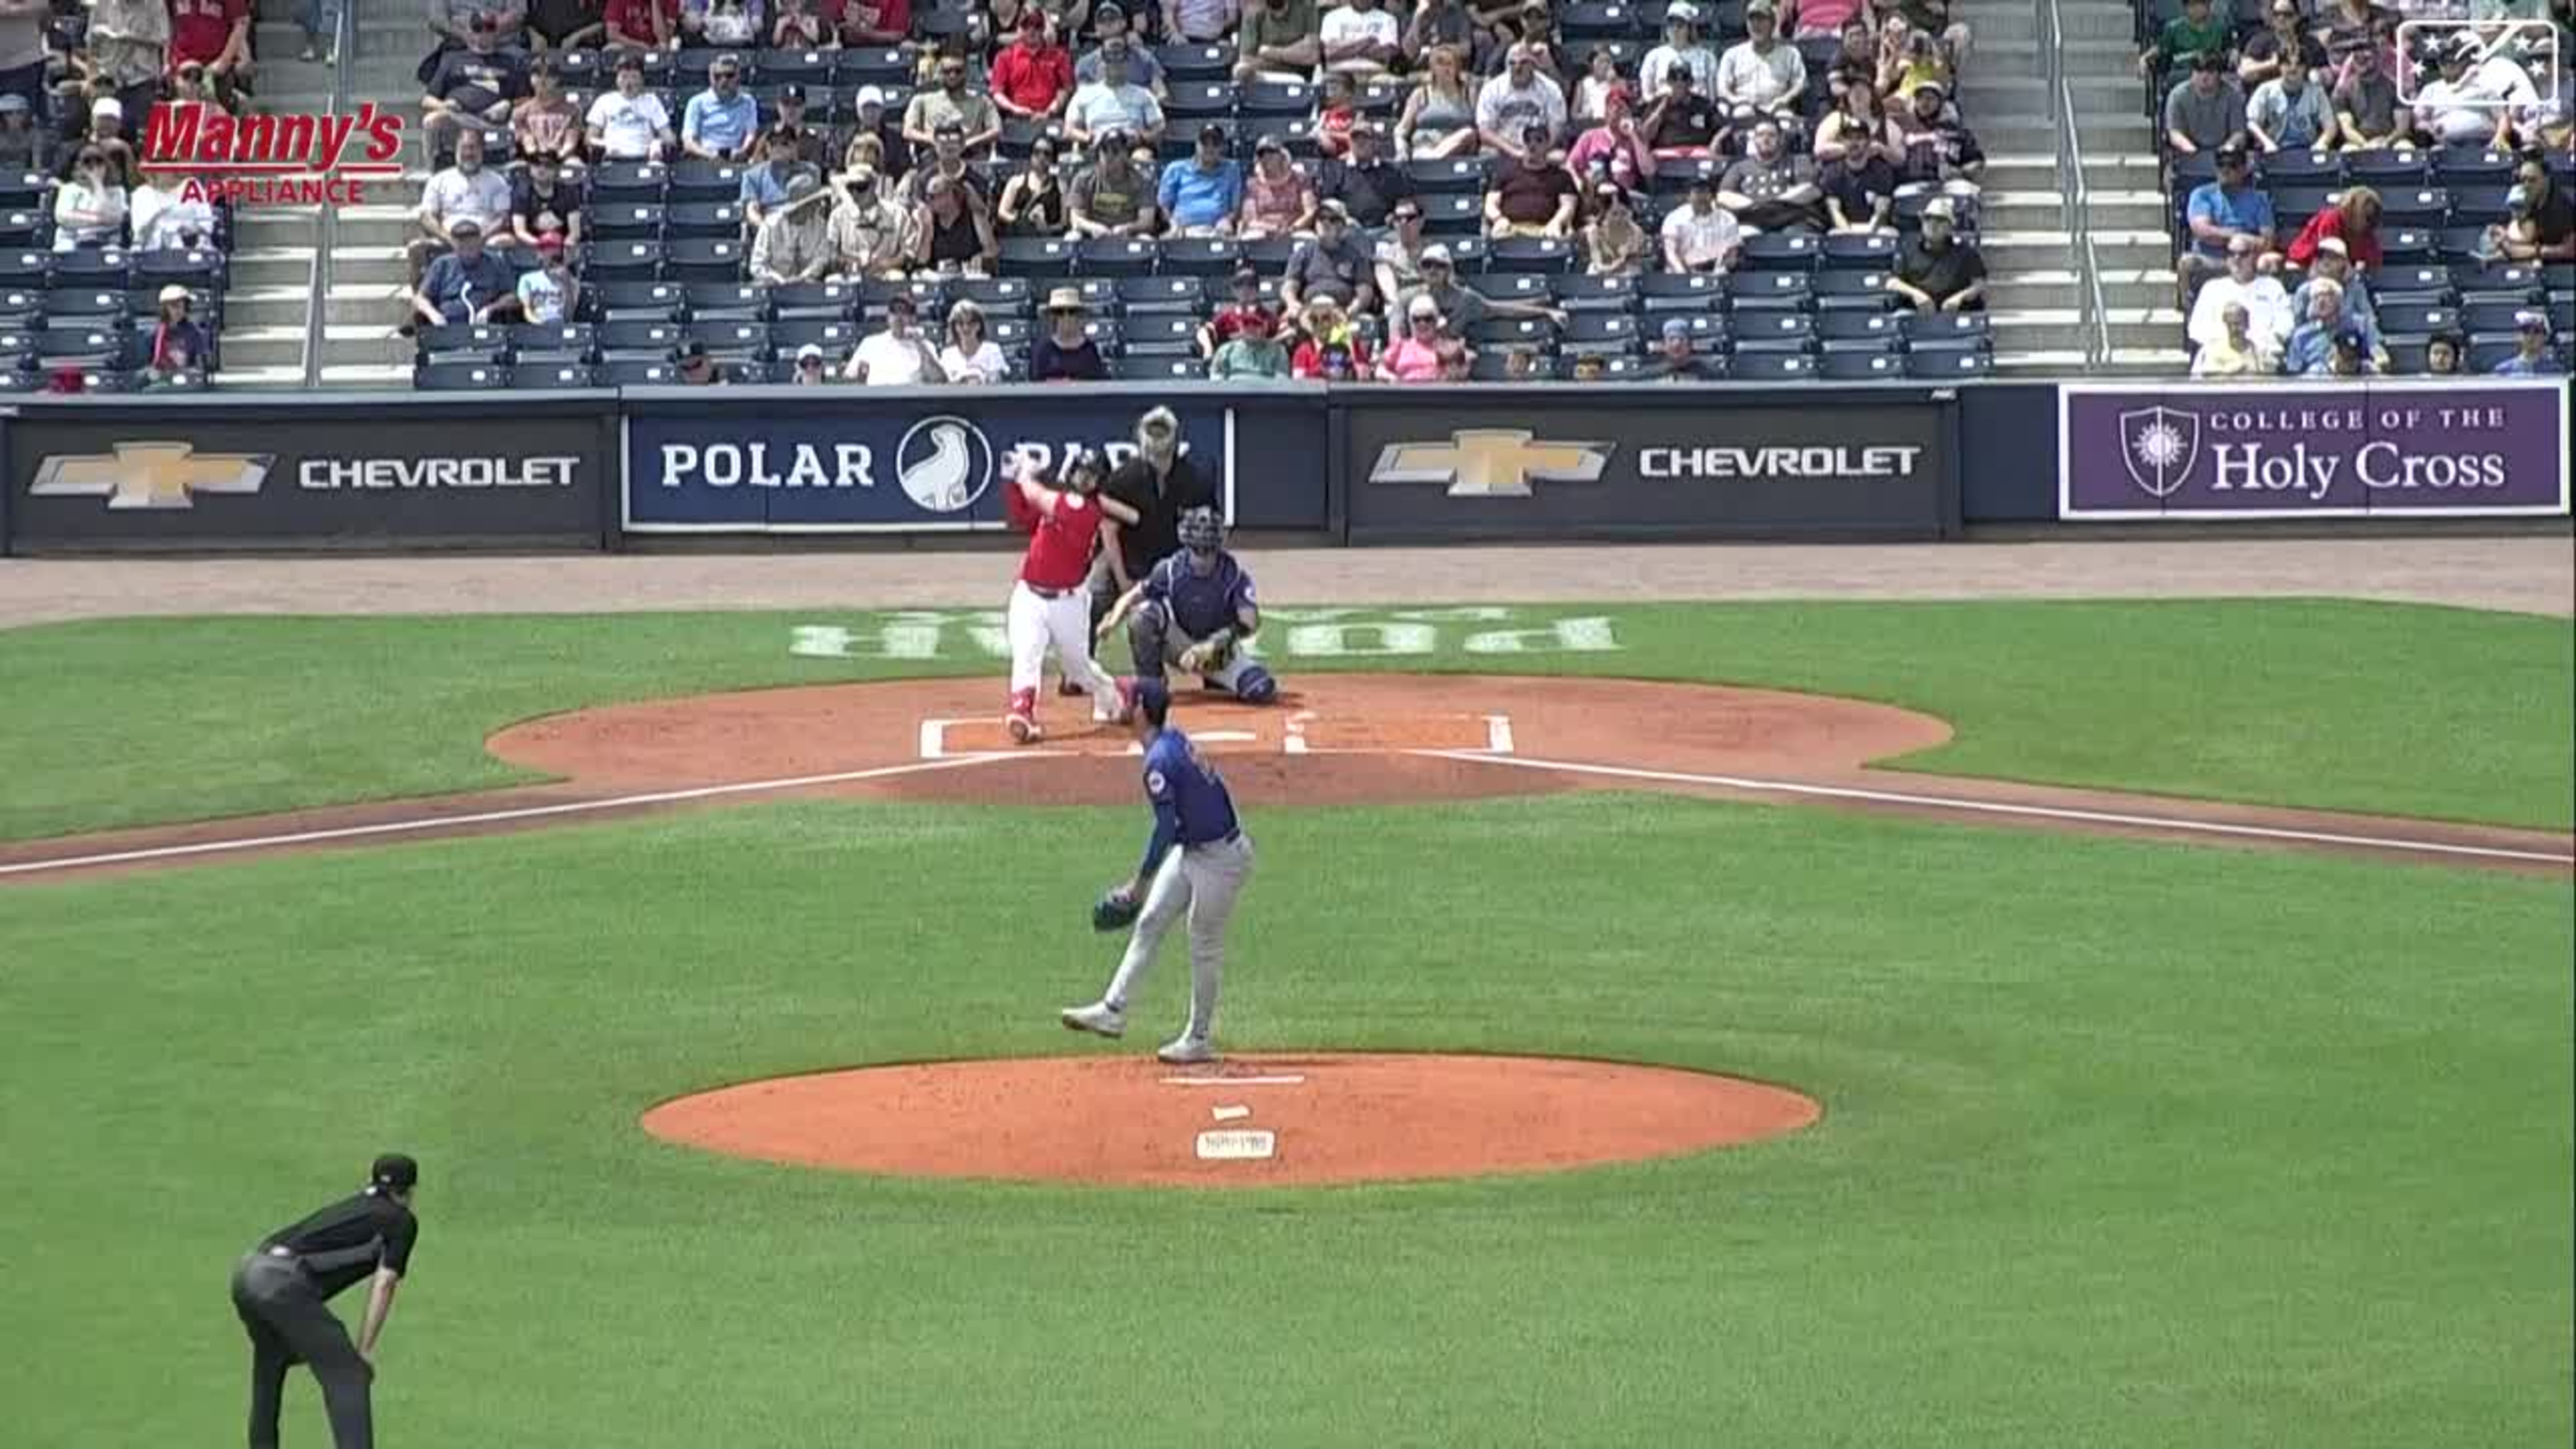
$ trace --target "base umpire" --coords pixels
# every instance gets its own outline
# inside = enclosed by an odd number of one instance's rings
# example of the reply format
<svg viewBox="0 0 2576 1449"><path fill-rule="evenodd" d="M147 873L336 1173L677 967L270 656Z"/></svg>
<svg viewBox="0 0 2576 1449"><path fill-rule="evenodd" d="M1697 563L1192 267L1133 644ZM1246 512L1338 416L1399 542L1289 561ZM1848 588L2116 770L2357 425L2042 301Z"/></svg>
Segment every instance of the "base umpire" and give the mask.
<svg viewBox="0 0 2576 1449"><path fill-rule="evenodd" d="M252 1449L274 1449L278 1445L281 1399L287 1368L301 1361L320 1383L336 1449L373 1449L371 1394L374 1350L419 1233L410 1204L418 1178L418 1164L406 1154L387 1154L376 1158L364 1189L266 1237L237 1267L231 1285L233 1303L253 1346L249 1444ZM357 1342L325 1305L328 1300L363 1279L371 1279L368 1301Z"/></svg>

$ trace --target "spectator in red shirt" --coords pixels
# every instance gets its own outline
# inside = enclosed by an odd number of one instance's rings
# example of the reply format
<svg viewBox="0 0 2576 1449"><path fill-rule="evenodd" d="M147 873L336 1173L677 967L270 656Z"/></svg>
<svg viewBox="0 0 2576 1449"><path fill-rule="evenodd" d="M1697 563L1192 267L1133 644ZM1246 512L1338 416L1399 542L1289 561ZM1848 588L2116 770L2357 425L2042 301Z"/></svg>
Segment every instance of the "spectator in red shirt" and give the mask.
<svg viewBox="0 0 2576 1449"><path fill-rule="evenodd" d="M1232 300L1216 309L1210 319L1199 330L1198 340L1202 355L1211 358L1227 342L1244 333L1251 324L1258 322L1263 336L1270 335L1281 320L1276 310L1261 302L1259 270L1247 263L1237 268L1232 277Z"/></svg>
<svg viewBox="0 0 2576 1449"><path fill-rule="evenodd" d="M680 5L679 0L605 0L604 13L607 46L652 49L667 45L671 37L677 34Z"/></svg>
<svg viewBox="0 0 2576 1449"><path fill-rule="evenodd" d="M175 73L181 65L193 60L204 67L222 103L231 107L235 93L251 76L250 49L251 8L248 0L169 0L171 38L167 51L170 70Z"/></svg>
<svg viewBox="0 0 2576 1449"><path fill-rule="evenodd" d="M1298 379L1345 382L1369 380L1374 363L1365 340L1348 320L1337 297L1332 292L1316 292L1308 298L1301 330L1304 336L1292 353L1292 376Z"/></svg>
<svg viewBox="0 0 2576 1449"><path fill-rule="evenodd" d="M2345 192L2337 204L2315 214L2285 251L2290 265L2304 269L2313 265L2319 243L2330 237L2343 240L2354 268L2366 276L2376 276L2384 263L2384 253L2378 232L2383 203L2375 190L2360 185Z"/></svg>
<svg viewBox="0 0 2576 1449"><path fill-rule="evenodd" d="M846 0L842 18L842 37L844 44L856 46L893 46L907 40L912 25L911 0Z"/></svg>
<svg viewBox="0 0 2576 1449"><path fill-rule="evenodd" d="M995 105L1009 115L1048 120L1061 114L1075 87L1071 54L1065 47L1048 42L1046 14L1035 9L1022 12L1015 41L998 52L990 69L990 89Z"/></svg>

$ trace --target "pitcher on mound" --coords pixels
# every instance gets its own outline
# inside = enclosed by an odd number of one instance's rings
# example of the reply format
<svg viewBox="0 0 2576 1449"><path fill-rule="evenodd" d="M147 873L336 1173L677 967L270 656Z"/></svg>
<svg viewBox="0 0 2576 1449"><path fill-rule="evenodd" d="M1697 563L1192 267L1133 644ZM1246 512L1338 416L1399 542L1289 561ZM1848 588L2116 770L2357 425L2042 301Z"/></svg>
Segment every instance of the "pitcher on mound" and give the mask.
<svg viewBox="0 0 2576 1449"><path fill-rule="evenodd" d="M1008 728L1014 740L1025 745L1043 737L1036 716L1036 701L1045 657L1051 645L1065 677L1088 684L1094 721L1111 722L1121 718L1124 699L1116 681L1094 660L1090 625L1088 579L1094 547L1104 515L1131 527L1139 517L1130 507L1099 492L1107 471L1101 456L1087 449L1069 454L1058 471L1063 488L1048 486L1034 458L1024 450L1013 454L1012 477L1003 498L1010 521L1032 534L1005 612L1011 662Z"/></svg>

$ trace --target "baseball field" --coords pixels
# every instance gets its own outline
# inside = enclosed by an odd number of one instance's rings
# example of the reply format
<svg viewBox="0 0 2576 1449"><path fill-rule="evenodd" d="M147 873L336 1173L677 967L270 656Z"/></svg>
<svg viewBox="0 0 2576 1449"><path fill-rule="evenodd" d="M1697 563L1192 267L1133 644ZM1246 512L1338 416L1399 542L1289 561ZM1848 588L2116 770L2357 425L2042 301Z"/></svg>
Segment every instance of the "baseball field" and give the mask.
<svg viewBox="0 0 2576 1449"><path fill-rule="evenodd" d="M380 1149L420 1158L422 1237L378 1363L382 1442L560 1446L1195 1445L2534 1446L2575 1436L2576 634L2567 615L2349 598L1806 600L1347 603L1303 584L1274 585L1260 646L1293 697L1266 715L1184 694L1175 721L1210 738L1262 856L1232 929L1216 1091L1164 1081L1150 1048L1180 1020L1189 974L1173 942L1119 1044L1066 1034L1056 1009L1094 996L1119 943L1089 930L1088 903L1131 869L1149 823L1120 740L1053 698L1043 747L996 749L992 589L927 608L854 572L838 603L629 613L639 593L518 613L429 562L386 566L367 609L237 614L241 572L0 629L0 1223L14 1290L0 1298L0 1442L43 1447L234 1441L248 1366L224 1277L258 1235L351 1188ZM1348 1053L1495 1058L1496 1082L1568 1062L1685 1068L1813 1104L1734 1145L1666 1152L1638 1144L1648 1106L1587 1097L1590 1069L1481 1119L1471 1098L1415 1130L1406 1091L1335 1096ZM1009 1062L1003 1082L1112 1081L1145 1107L992 1092L803 1127L841 1167L729 1154L646 1128L653 1110L716 1088L864 1066ZM1279 1130L1269 1159L1197 1159L1180 1117ZM1407 1171L1525 1137L1555 1143L1553 1169ZM321 1409L305 1377L289 1380L289 1443L322 1441ZM883 1138L922 1156L922 1173L854 1170ZM0 595L22 602L99 576L22 573ZM1305 1164L1381 1162L1385 1181L1315 1181ZM1159 1112L1147 1133L1081 1112Z"/></svg>

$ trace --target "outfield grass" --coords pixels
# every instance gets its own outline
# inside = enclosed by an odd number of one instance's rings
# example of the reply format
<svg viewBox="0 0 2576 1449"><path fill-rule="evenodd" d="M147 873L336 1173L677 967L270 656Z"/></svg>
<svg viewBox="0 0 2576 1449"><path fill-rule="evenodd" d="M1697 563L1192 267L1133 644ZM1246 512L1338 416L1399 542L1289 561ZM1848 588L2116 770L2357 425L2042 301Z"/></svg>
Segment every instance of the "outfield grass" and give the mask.
<svg viewBox="0 0 2576 1449"><path fill-rule="evenodd" d="M1778 1142L1633 1169L1399 1188L1208 1195L904 1182L732 1163L647 1139L633 1119L666 1094L750 1075L873 1060L1084 1050L1052 1022L1108 965L1078 912L1135 847L1141 812L803 804L0 891L3 1237L18 1248L0 1318L9 1443L41 1448L222 1440L240 1414L245 1360L222 1290L234 1254L396 1145L422 1154L424 1234L379 1380L388 1443L695 1449L716 1445L1652 1445L2538 1449L2575 1434L2568 1159L2576 1134L2568 885L2501 875L1943 826L1653 797L1587 794L1428 809L1276 811L1255 820L1265 866L1239 917L1226 1023L1238 1046L1508 1050L1664 1061L1787 1080L1825 1100L1825 1123ZM1179 1011L1187 972L1167 960L1142 1005L1143 1039ZM320 1410L299 1375L290 1438L315 1442ZM1032 886L994 889L999 860Z"/></svg>
<svg viewBox="0 0 2576 1449"><path fill-rule="evenodd" d="M1937 714L1956 726L1957 740L1897 767L2266 803L2562 828L2576 822L2576 635L2567 620L2345 601L1759 605L1530 610L1532 617L1609 613L1619 652L1283 660L1282 671L1381 668L1581 673L1758 684L1884 700ZM807 613L354 619L238 618L88 622L0 632L0 676L10 688L0 719L0 840L487 787L531 778L483 753L482 739L516 719L593 704L723 689L926 673L1000 673L998 663L962 655L924 663L791 657L785 646L797 623L863 624L866 616Z"/></svg>

